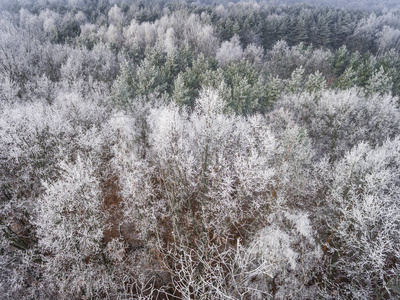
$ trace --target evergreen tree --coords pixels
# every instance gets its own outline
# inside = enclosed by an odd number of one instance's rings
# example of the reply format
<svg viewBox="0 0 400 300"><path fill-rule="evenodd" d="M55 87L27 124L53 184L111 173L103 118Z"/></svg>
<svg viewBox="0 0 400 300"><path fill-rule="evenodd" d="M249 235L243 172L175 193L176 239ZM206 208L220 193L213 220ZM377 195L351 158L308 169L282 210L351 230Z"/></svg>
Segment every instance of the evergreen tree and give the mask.
<svg viewBox="0 0 400 300"><path fill-rule="evenodd" d="M390 94L392 89L393 83L391 78L385 74L385 72L383 68L383 66L381 66L379 70L374 72L369 80L366 85L366 93L370 95L371 94L376 93L383 94L388 93Z"/></svg>
<svg viewBox="0 0 400 300"><path fill-rule="evenodd" d="M285 89L287 93L298 93L302 91L303 89L303 84L304 78L303 79L304 69L301 65L301 67L293 71L290 79L286 80Z"/></svg>
<svg viewBox="0 0 400 300"><path fill-rule="evenodd" d="M357 78L357 74L353 69L352 67L348 67L343 73L343 74L340 75L335 84L336 87L343 90L351 88L357 85L358 80Z"/></svg>
<svg viewBox="0 0 400 300"><path fill-rule="evenodd" d="M174 88L172 96L172 98L178 105L183 106L191 106L190 99L191 101L190 95L191 97L190 92L188 88L186 88L185 83L183 77L179 73L175 80L174 84Z"/></svg>
<svg viewBox="0 0 400 300"><path fill-rule="evenodd" d="M316 73L309 75L309 77L306 83L305 84L305 88L308 92L313 93L315 93L323 90L327 87L326 82L326 80L318 70Z"/></svg>
<svg viewBox="0 0 400 300"><path fill-rule="evenodd" d="M333 70L335 74L336 77L339 77L345 70L349 62L349 52L346 47L347 46L343 45L336 51L335 52L333 57L332 58L332 62Z"/></svg>

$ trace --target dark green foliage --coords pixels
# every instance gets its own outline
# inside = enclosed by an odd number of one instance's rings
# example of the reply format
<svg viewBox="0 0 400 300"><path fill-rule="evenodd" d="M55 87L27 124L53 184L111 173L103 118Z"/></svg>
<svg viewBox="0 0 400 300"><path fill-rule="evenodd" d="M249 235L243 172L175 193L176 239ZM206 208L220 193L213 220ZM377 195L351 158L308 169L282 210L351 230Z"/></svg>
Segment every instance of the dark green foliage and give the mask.
<svg viewBox="0 0 400 300"><path fill-rule="evenodd" d="M350 58L350 54L346 47L347 46L342 46L336 51L335 51L334 55L331 60L331 64L333 68L333 71L336 77L339 77L345 70L349 63Z"/></svg>

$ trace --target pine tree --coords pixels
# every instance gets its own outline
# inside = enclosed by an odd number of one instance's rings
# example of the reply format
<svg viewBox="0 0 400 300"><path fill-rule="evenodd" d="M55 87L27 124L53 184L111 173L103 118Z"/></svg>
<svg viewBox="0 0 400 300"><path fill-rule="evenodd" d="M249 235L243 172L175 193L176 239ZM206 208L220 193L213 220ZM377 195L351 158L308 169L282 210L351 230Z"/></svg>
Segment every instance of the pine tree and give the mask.
<svg viewBox="0 0 400 300"><path fill-rule="evenodd" d="M326 80L319 71L318 71L313 74L310 74L308 79L306 83L305 84L305 89L310 93L314 93L319 92L325 89L326 89L327 85L326 84Z"/></svg>
<svg viewBox="0 0 400 300"><path fill-rule="evenodd" d="M386 74L384 69L382 65L379 70L374 72L371 77L368 81L366 87L366 92L369 96L370 95L374 93L384 94L386 93L391 94L391 92L393 84L392 79L387 75Z"/></svg>
<svg viewBox="0 0 400 300"><path fill-rule="evenodd" d="M345 70L349 62L349 52L346 47L345 45L344 45L334 52L334 56L332 58L332 64L335 75L337 77L341 76Z"/></svg>
<svg viewBox="0 0 400 300"><path fill-rule="evenodd" d="M192 106L191 101L190 103L191 97L190 92L188 88L187 87L186 89L185 82L182 75L180 74L179 73L175 80L174 84L174 88L172 96L173 101L177 103L177 104L181 106L184 105L190 107Z"/></svg>
<svg viewBox="0 0 400 300"><path fill-rule="evenodd" d="M358 80L357 78L357 74L353 69L352 67L349 67L345 69L345 70L339 77L336 82L335 85L338 89L342 89L343 90L348 89L357 85Z"/></svg>
<svg viewBox="0 0 400 300"><path fill-rule="evenodd" d="M303 88L304 76L304 69L301 65L300 67L293 71L290 79L286 80L285 89L287 93L297 93L301 92Z"/></svg>
<svg viewBox="0 0 400 300"><path fill-rule="evenodd" d="M280 77L269 77L267 84L267 95L268 103L271 104L272 104L277 101L280 97L282 93L283 87L283 83L281 79L278 78Z"/></svg>
<svg viewBox="0 0 400 300"><path fill-rule="evenodd" d="M122 106L129 106L129 104L136 95L135 91L134 78L134 73L131 66L130 67L126 61L125 63L121 65L121 73L116 79L113 84L112 91L113 98L116 103Z"/></svg>

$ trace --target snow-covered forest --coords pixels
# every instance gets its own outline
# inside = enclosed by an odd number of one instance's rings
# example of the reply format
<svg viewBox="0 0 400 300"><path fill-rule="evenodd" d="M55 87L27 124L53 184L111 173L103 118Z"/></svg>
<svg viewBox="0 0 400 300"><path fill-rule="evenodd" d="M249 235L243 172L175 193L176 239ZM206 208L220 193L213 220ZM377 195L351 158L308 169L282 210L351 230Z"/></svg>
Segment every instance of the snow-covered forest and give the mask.
<svg viewBox="0 0 400 300"><path fill-rule="evenodd" d="M400 8L394 7L397 1L331 1L320 1L325 5L295 4L291 1L255 2L199 2L120 0L2 0L0 4L0 299L354 299L400 299Z"/></svg>

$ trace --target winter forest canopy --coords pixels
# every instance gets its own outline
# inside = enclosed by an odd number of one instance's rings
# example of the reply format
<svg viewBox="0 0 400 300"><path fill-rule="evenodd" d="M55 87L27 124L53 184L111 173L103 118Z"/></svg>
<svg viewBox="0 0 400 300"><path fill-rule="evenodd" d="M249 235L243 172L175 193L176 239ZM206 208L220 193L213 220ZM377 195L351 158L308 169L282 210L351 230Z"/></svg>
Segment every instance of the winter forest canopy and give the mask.
<svg viewBox="0 0 400 300"><path fill-rule="evenodd" d="M298 1L243 2L211 1L200 2L113 0L75 0L0 1L0 299L395 299L400 297L400 11L396 1Z"/></svg>

